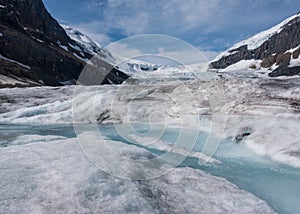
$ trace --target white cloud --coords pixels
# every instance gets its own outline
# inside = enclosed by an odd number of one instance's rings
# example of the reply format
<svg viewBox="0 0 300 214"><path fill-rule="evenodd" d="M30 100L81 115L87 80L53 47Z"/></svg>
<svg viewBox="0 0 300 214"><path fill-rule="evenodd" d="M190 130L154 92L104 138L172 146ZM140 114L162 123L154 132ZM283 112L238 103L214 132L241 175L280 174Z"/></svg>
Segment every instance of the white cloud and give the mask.
<svg viewBox="0 0 300 214"><path fill-rule="evenodd" d="M92 22L78 24L83 30L97 41L103 44L107 44L110 40L107 35L119 34L119 36L129 36L148 33L172 35L184 39L192 36L195 40L199 37L214 33L218 33L218 38L213 38L211 43L215 45L213 39L223 38L222 33L226 33L231 36L230 45L237 38L243 35L242 39L265 28L266 23L269 23L269 27L282 19L277 15L280 10L277 5L291 4L292 0L263 0L265 1L257 0L246 1L236 0L161 0L109 0L105 1L101 0L90 0L84 9L89 11L90 14L98 14ZM274 21L274 15L276 11L277 21ZM229 46L224 44L222 47ZM258 30L253 32L254 28ZM243 29L247 32L243 33Z"/></svg>
<svg viewBox="0 0 300 214"><path fill-rule="evenodd" d="M99 25L101 25L103 30L110 30L104 28L109 27L104 23L110 23L112 28L118 28L127 36L136 34L147 33L156 33L154 32L166 33L171 30L176 31L181 33L196 27L209 25L212 19L216 16L216 12L218 11L218 16L223 11L219 9L225 5L224 1L218 0L184 0L186 1L178 0L167 0L155 1L147 0L143 1L139 0L109 0L106 6L101 5L101 7L87 7L93 10L102 10L103 15L103 19L99 21ZM91 3L95 6L95 0ZM228 0L231 1L238 1L236 0Z"/></svg>
<svg viewBox="0 0 300 214"><path fill-rule="evenodd" d="M128 35L141 34L147 31L149 19L149 15L147 12L141 11L143 12L138 12L134 17L135 18L127 16L119 20L118 21L117 23L119 28L123 30L127 36Z"/></svg>
<svg viewBox="0 0 300 214"><path fill-rule="evenodd" d="M138 49L137 49L130 47L126 44L123 44L118 42L116 43L112 43L106 47L112 54L122 61L125 59L135 58L135 57L143 55L143 52Z"/></svg>
<svg viewBox="0 0 300 214"><path fill-rule="evenodd" d="M189 64L204 63L209 61L215 57L218 53L211 51L201 51L197 48L181 40L171 37L159 35L141 35L127 38L111 44L106 47L114 56L118 56L121 61L125 59L136 58L140 58L143 56L145 59L151 56L155 56L167 59L170 59L170 62L177 62L177 64L181 64L185 65Z"/></svg>
<svg viewBox="0 0 300 214"><path fill-rule="evenodd" d="M179 64L186 65L200 63L204 63L208 61L206 57L202 52L195 50L190 49L186 49L186 50L179 51L175 51L165 52L163 51L158 54L160 55L173 60L179 63Z"/></svg>
<svg viewBox="0 0 300 214"><path fill-rule="evenodd" d="M205 57L209 60L207 61L211 61L217 57L220 53L221 52L211 51L201 51L204 56L205 54Z"/></svg>
<svg viewBox="0 0 300 214"><path fill-rule="evenodd" d="M84 24L78 24L74 26L77 29L83 33L87 35L92 39L98 43L102 46L106 46L108 44L112 42L110 37L106 34L101 32L101 27L100 29L101 24L99 22L95 21L92 22Z"/></svg>

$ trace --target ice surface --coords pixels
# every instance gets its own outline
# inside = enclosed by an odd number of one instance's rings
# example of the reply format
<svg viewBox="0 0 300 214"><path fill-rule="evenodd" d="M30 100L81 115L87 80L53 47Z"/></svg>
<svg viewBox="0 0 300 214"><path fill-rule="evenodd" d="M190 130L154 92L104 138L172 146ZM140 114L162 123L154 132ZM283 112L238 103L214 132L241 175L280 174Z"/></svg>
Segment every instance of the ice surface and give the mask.
<svg viewBox="0 0 300 214"><path fill-rule="evenodd" d="M213 163L220 163L220 161L216 159L211 157L212 158L207 157L204 153L196 151L193 151L186 148L174 145L172 143L155 138L152 138L140 136L133 134L129 135L130 142L134 142L138 144L136 145L140 145L140 144L144 145L146 141L146 147L149 148L161 150L165 152L170 152L181 155L187 157L192 157L197 158L202 161L204 162Z"/></svg>
<svg viewBox="0 0 300 214"><path fill-rule="evenodd" d="M48 142L53 141L66 139L67 138L62 136L48 135L22 135L15 139L12 143L13 143L12 145L30 144L33 143L44 142Z"/></svg>
<svg viewBox="0 0 300 214"><path fill-rule="evenodd" d="M299 82L298 78L277 80L260 78L260 79L230 77L230 74L221 74L225 77L217 79L214 77L208 80L203 79L186 82L167 82L156 84L130 84L95 87L82 87L78 92L75 119L73 113L73 98L74 86L69 86L56 88L42 87L19 89L0 89L1 104L0 109L0 123L27 123L58 124L85 123L144 123L161 124L172 127L196 128L210 132L212 123L211 92L221 87L225 96L218 99L221 105L217 111L226 116L227 120L224 132L224 137L235 139L236 136L240 135L243 128L253 130L250 136L242 140L244 143L258 153L293 166L300 166L300 150L299 146L300 130L299 102L300 98ZM219 121L222 123L222 116Z"/></svg>
<svg viewBox="0 0 300 214"><path fill-rule="evenodd" d="M117 66L123 71L135 79L139 79L145 81L151 79L159 79L167 81L172 80L186 80L193 79L197 78L199 73L202 75L209 70L209 63L204 63L185 65L163 65L155 64L135 59L127 59L120 62ZM147 68L146 70L141 69L141 67Z"/></svg>
<svg viewBox="0 0 300 214"><path fill-rule="evenodd" d="M140 122L147 123L151 117L151 123L164 124L171 126L198 127L202 130L210 131L211 125L211 112L209 91L214 89L217 84L224 89L226 102L221 111L227 118L224 136L235 138L243 127L247 127L253 130L250 136L244 140L246 145L261 154L294 166L300 166L300 157L299 142L295 139L300 139L299 126L299 108L297 103L300 98L299 82L297 78L283 80L227 78L211 81L193 81L188 83L174 82L157 85L131 85L91 87L84 87L78 96L79 104L77 109L79 113L74 122L72 112L73 86L55 88L44 87L21 89L0 89L1 102L0 123L41 123L46 124L95 123L125 123Z"/></svg>
<svg viewBox="0 0 300 214"><path fill-rule="evenodd" d="M124 180L113 177L97 169L84 155L76 139L60 140L48 142L14 146L0 149L0 194L0 203L1 211L5 213L14 213L18 212L31 213L100 213L171 213L199 213L199 211L206 213L275 213L268 205L253 195L240 189L226 180L189 168L178 168L166 175L152 180L136 181ZM133 150L131 146L118 142L112 142L119 152L126 154L132 150L131 157L145 154L147 159L147 151L141 148ZM36 137L31 138L28 136L27 140L31 139L36 143Z"/></svg>

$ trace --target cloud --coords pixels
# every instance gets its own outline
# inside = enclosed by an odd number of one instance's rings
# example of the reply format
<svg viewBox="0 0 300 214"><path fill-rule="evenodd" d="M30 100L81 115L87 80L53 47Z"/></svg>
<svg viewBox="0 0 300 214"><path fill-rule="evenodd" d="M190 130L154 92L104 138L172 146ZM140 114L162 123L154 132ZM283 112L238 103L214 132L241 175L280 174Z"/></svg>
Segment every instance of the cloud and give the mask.
<svg viewBox="0 0 300 214"><path fill-rule="evenodd" d="M98 43L102 46L106 46L108 44L112 42L111 38L106 34L101 31L101 25L100 23L96 21L92 21L92 22L82 24L75 24L74 27L83 33L87 35L92 39Z"/></svg>
<svg viewBox="0 0 300 214"><path fill-rule="evenodd" d="M300 1L282 0L251 0L247 1L235 0L152 0L86 0L85 5L82 9L90 17L90 21L85 21L81 23L75 23L74 25L85 32L99 42L105 45L112 40L113 41L129 36L148 33L171 35L187 41L197 46L202 45L212 45L214 50L222 50L233 44L236 40L243 39L271 26L297 11L296 7L300 7ZM198 40L202 37L207 37L205 44ZM223 40L225 42L215 42Z"/></svg>
<svg viewBox="0 0 300 214"><path fill-rule="evenodd" d="M111 44L106 47L114 56L118 56L118 58L122 61L125 59L137 58L145 60L150 59L156 58L157 61L161 57L161 61L165 61L171 63L187 65L188 64L205 63L214 58L218 53L213 51L201 51L197 48L183 41L176 38L167 36L150 34L145 34L147 35L142 35L130 37ZM162 60L164 59L170 59L168 60Z"/></svg>
<svg viewBox="0 0 300 214"><path fill-rule="evenodd" d="M116 43L112 43L106 47L112 54L122 61L125 59L135 58L135 57L143 55L143 53L141 50L134 48L131 47L127 44L123 44L118 42Z"/></svg>

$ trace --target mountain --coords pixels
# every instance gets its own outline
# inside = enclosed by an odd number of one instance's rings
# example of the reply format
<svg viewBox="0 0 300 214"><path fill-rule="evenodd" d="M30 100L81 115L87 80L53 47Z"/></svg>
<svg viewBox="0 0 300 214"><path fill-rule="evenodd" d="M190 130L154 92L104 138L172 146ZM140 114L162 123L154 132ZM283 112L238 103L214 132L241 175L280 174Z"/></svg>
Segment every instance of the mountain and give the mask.
<svg viewBox="0 0 300 214"><path fill-rule="evenodd" d="M84 67L89 63L91 58L100 51L101 55L101 49L90 50L83 44L70 38L62 27L58 23L48 12L44 6L42 0L0 0L0 83L1 87L23 86L44 85L54 86L75 83ZM102 83L103 84L120 83L129 77L117 69L112 65L101 58L97 61L99 65L103 69L109 73Z"/></svg>
<svg viewBox="0 0 300 214"><path fill-rule="evenodd" d="M61 25L67 34L72 40L76 42L77 46L82 50L92 55L97 55L101 57L104 60L112 64L116 63L116 60L108 50L101 46L86 35L81 32L73 27L61 24Z"/></svg>
<svg viewBox="0 0 300 214"><path fill-rule="evenodd" d="M267 71L269 76L273 77L282 76L288 76L300 74L300 60L299 56L300 52L300 13L285 20L277 25L250 38L236 44L231 48L218 56L216 59L211 62L211 67L215 69L227 69L229 72L231 69L246 68L254 70L263 70Z"/></svg>

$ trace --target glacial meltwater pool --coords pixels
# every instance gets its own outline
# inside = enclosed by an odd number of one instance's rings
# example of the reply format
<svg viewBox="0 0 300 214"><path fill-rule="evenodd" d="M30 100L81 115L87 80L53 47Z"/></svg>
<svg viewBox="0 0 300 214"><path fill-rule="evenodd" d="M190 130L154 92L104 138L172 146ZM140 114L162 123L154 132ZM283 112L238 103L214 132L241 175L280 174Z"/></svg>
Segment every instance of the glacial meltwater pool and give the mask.
<svg viewBox="0 0 300 214"><path fill-rule="evenodd" d="M269 204L277 213L288 214L300 214L300 169L291 167L274 161L266 157L260 156L256 154L242 144L237 144L227 140L223 140L220 144L214 156L212 156L220 162L201 164L197 157L189 157L181 164L177 167L189 167L197 170L201 170L217 176L222 177L235 184L242 189L252 193ZM51 142L51 140L62 140L76 137L73 125L6 125L4 124L0 126L0 154L7 147L13 146L15 150L27 144L36 143ZM117 132L113 125L102 125L98 127L102 135L111 140L121 142L125 144L135 145L146 149L156 155L160 155L165 152L161 149L163 146L152 148L154 147L141 146L127 140ZM179 130L172 128L167 128L160 138L160 142L171 144L175 142L179 134ZM192 151L202 151L207 134L201 132ZM140 133L147 133L147 127L137 125L134 129ZM90 131L89 125L80 125L82 131ZM122 130L126 135L126 126L122 126ZM128 128L128 134L132 132L131 128Z"/></svg>

